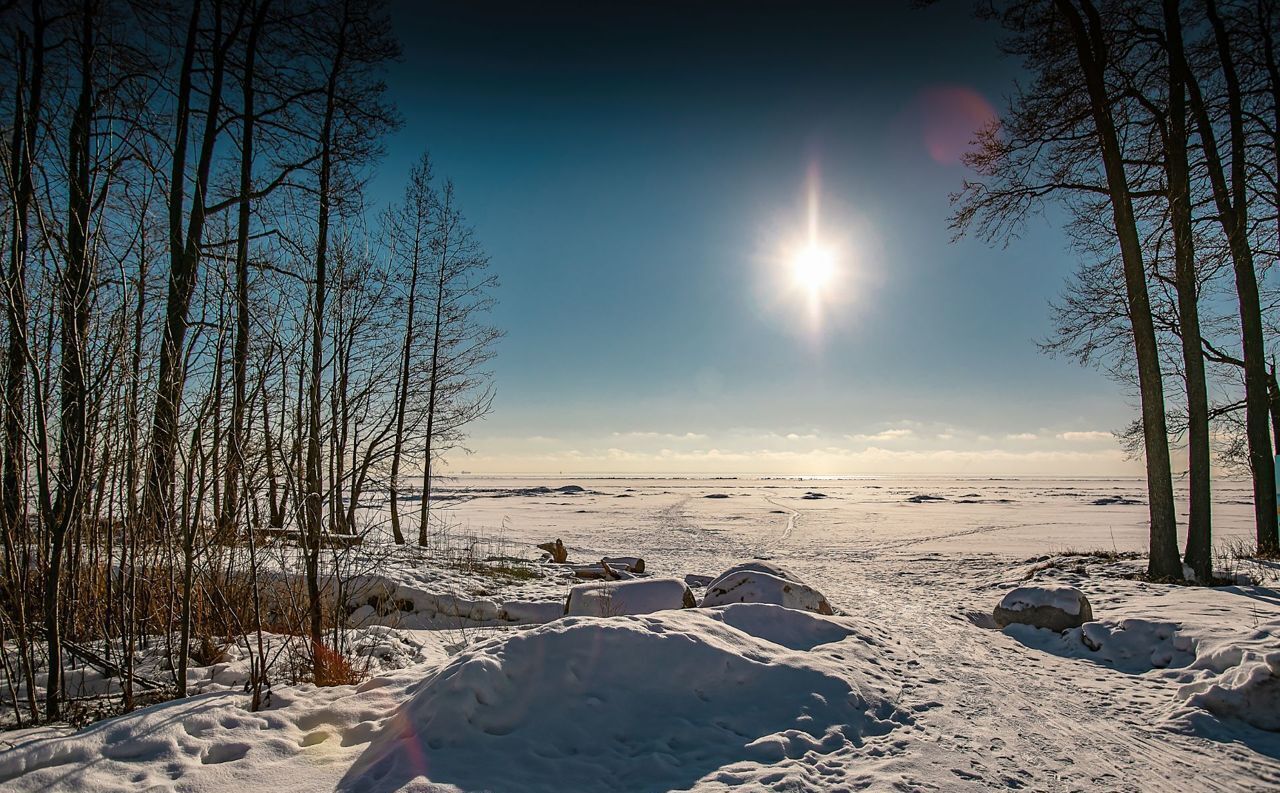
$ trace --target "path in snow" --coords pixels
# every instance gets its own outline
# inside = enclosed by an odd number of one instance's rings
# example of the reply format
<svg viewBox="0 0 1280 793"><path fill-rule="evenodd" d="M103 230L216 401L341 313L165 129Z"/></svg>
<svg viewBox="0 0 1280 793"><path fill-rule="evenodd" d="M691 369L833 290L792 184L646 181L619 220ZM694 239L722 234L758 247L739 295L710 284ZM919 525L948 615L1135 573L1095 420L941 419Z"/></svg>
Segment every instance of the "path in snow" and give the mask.
<svg viewBox="0 0 1280 793"><path fill-rule="evenodd" d="M899 642L887 659L901 680L900 705L917 713L916 723L837 756L817 755L750 772L741 768L712 779L720 783L796 784L809 787L884 785L889 780L908 789L1151 790L1178 778L1205 790L1265 789L1280 784L1280 763L1241 744L1209 740L1163 728L1179 684L1157 675L1134 675L1026 646L1010 636L973 625L963 615L968 611L987 612L1015 582L1010 576L1017 560L1069 548L1119 550L1143 547L1145 505L1094 506L1095 498L1140 491L1133 482L1034 484L974 482L953 484L822 483L827 499L803 499L809 484L636 482L632 499L587 501L585 514L568 515L532 504L530 511L594 553L640 553L655 572L715 574L746 557L767 556L797 571L845 612L872 617ZM1219 535L1248 530L1247 508L1227 503L1216 517ZM1144 584L1098 580L1099 588L1137 592ZM942 493L943 502L908 503L916 493ZM1107 599L1093 595L1098 618L1108 619ZM787 511L787 525L780 531L777 510ZM963 500L979 489L988 501ZM1268 607L1269 620L1280 616L1280 608ZM729 498L702 498L713 491Z"/></svg>

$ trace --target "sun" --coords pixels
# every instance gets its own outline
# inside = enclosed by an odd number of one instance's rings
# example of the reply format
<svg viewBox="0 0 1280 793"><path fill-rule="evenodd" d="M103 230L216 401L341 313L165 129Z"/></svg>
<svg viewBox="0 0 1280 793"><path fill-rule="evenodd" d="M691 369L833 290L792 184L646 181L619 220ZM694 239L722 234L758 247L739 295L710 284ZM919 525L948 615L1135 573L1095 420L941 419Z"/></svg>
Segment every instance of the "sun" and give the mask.
<svg viewBox="0 0 1280 793"><path fill-rule="evenodd" d="M828 248L815 243L810 243L793 255L791 263L792 274L796 285L814 294L822 292L832 281L836 270L835 254Z"/></svg>

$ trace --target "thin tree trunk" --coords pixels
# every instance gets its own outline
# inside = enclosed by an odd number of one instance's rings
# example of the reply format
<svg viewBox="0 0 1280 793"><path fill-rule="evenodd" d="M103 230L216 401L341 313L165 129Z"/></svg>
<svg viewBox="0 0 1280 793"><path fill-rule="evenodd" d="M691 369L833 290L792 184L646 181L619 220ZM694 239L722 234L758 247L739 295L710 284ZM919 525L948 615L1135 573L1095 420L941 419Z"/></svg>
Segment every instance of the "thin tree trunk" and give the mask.
<svg viewBox="0 0 1280 793"><path fill-rule="evenodd" d="M321 390L327 269L328 238L330 217L330 184L332 164L333 128L338 80L345 53L346 18L339 29L339 37L326 88L326 101L320 136L321 154L318 184L319 203L315 260L314 301L312 311L311 358L309 375L305 497L306 543L306 571L309 602L309 628L314 649L322 643L321 622L322 618L318 578L319 549L323 523L322 465L321 454Z"/></svg>
<svg viewBox="0 0 1280 793"><path fill-rule="evenodd" d="M29 249L29 213L34 194L33 174L35 141L42 104L46 24L41 0L32 0L32 39L27 48L20 36L18 89L15 93L15 114L11 155L11 178L16 188L13 197L13 220L10 265L6 274L8 341L4 397L3 475L0 481L0 504L5 522L16 534L20 531L25 534L26 525L18 525L22 514L26 460L23 448L26 357L27 312L26 262ZM29 77L25 85L26 101L23 105L23 79L28 73L22 60L29 49L31 55Z"/></svg>
<svg viewBox="0 0 1280 793"><path fill-rule="evenodd" d="M1187 399L1188 427L1189 503L1187 538L1184 560L1201 583L1208 583L1212 576L1211 539L1211 459L1208 398L1198 310L1198 288L1195 266L1187 143L1186 77L1178 0L1163 0L1168 56L1169 119L1165 163L1169 194L1170 217L1174 236L1175 278Z"/></svg>
<svg viewBox="0 0 1280 793"><path fill-rule="evenodd" d="M432 350L430 367L424 461L422 497L420 508L419 545L423 547L428 545L431 481L433 464L435 423L439 390L439 379L440 371L439 360L448 263L451 203L452 193L451 188L446 188L441 215L443 234L441 242L439 268L437 276L433 323Z"/></svg>
<svg viewBox="0 0 1280 793"><path fill-rule="evenodd" d="M186 155L194 63L201 3L197 0L193 6L180 78L177 105L177 128L170 188L170 269L165 322L161 346L155 404L151 426L150 460L141 513L143 524L164 530L171 516L175 450L178 434L178 419L185 379L186 336L189 322L188 314L197 279L206 213L206 198L216 141L221 125L221 95L225 73L226 53L231 41L223 41L222 1L214 0L214 19L209 98L186 231L182 227L186 174Z"/></svg>

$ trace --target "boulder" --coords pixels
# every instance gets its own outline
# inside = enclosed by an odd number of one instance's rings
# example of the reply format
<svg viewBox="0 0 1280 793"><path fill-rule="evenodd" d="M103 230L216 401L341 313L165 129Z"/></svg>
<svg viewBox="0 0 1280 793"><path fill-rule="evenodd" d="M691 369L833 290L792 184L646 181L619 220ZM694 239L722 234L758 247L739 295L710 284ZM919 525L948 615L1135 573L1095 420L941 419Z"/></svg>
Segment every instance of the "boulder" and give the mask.
<svg viewBox="0 0 1280 793"><path fill-rule="evenodd" d="M741 603L763 603L828 615L834 614L832 608L821 592L791 577L785 577L761 568L768 567L787 576L791 575L788 571L767 563L753 562L733 568L709 584L700 605L705 608Z"/></svg>
<svg viewBox="0 0 1280 793"><path fill-rule="evenodd" d="M691 608L697 603L686 585L680 580L667 578L653 579L647 579L578 585L571 589L563 612L570 616L614 616L644 614L670 609Z"/></svg>
<svg viewBox="0 0 1280 793"><path fill-rule="evenodd" d="M788 569L769 561L757 559L733 566L711 580L708 586L714 586L724 579L742 572L756 572L765 573L795 583L805 583L801 578Z"/></svg>
<svg viewBox="0 0 1280 793"><path fill-rule="evenodd" d="M1015 623L1061 632L1093 620L1091 605L1083 592L1073 587L1055 584L1021 586L1007 593L994 610L993 618L998 626L1002 628Z"/></svg>

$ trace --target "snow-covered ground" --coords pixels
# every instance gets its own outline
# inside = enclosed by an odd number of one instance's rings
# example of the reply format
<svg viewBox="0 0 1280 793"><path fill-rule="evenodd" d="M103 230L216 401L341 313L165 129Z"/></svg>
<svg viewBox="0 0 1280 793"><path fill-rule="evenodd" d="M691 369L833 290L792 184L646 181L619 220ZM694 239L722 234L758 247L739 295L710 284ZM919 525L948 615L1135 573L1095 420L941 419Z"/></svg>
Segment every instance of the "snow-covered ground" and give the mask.
<svg viewBox="0 0 1280 793"><path fill-rule="evenodd" d="M1272 568L1224 557L1218 566L1262 582L1210 589L1155 585L1128 578L1144 564L1123 554L1146 546L1144 487L1136 480L856 479L535 479L460 479L449 485L476 496L448 508L459 532L494 537L521 551L560 537L576 562L640 555L652 576L704 583L745 559L770 558L822 593L838 613L832 617L753 604L642 615L552 618L574 580L564 574L507 582L397 564L383 566L388 598L412 601L412 608L367 609L364 638L385 657L356 688L275 687L270 709L251 714L226 665L204 693L62 735L49 729L0 735L0 787L16 790L231 790L246 785L275 790L633 790L753 788L778 789L1273 790L1280 779L1280 591ZM990 611L1013 587L1038 582L1076 586L1088 596L1095 621L1059 634L1019 625L993 630ZM1214 527L1219 544L1249 539L1252 529L1247 482L1219 482Z"/></svg>

